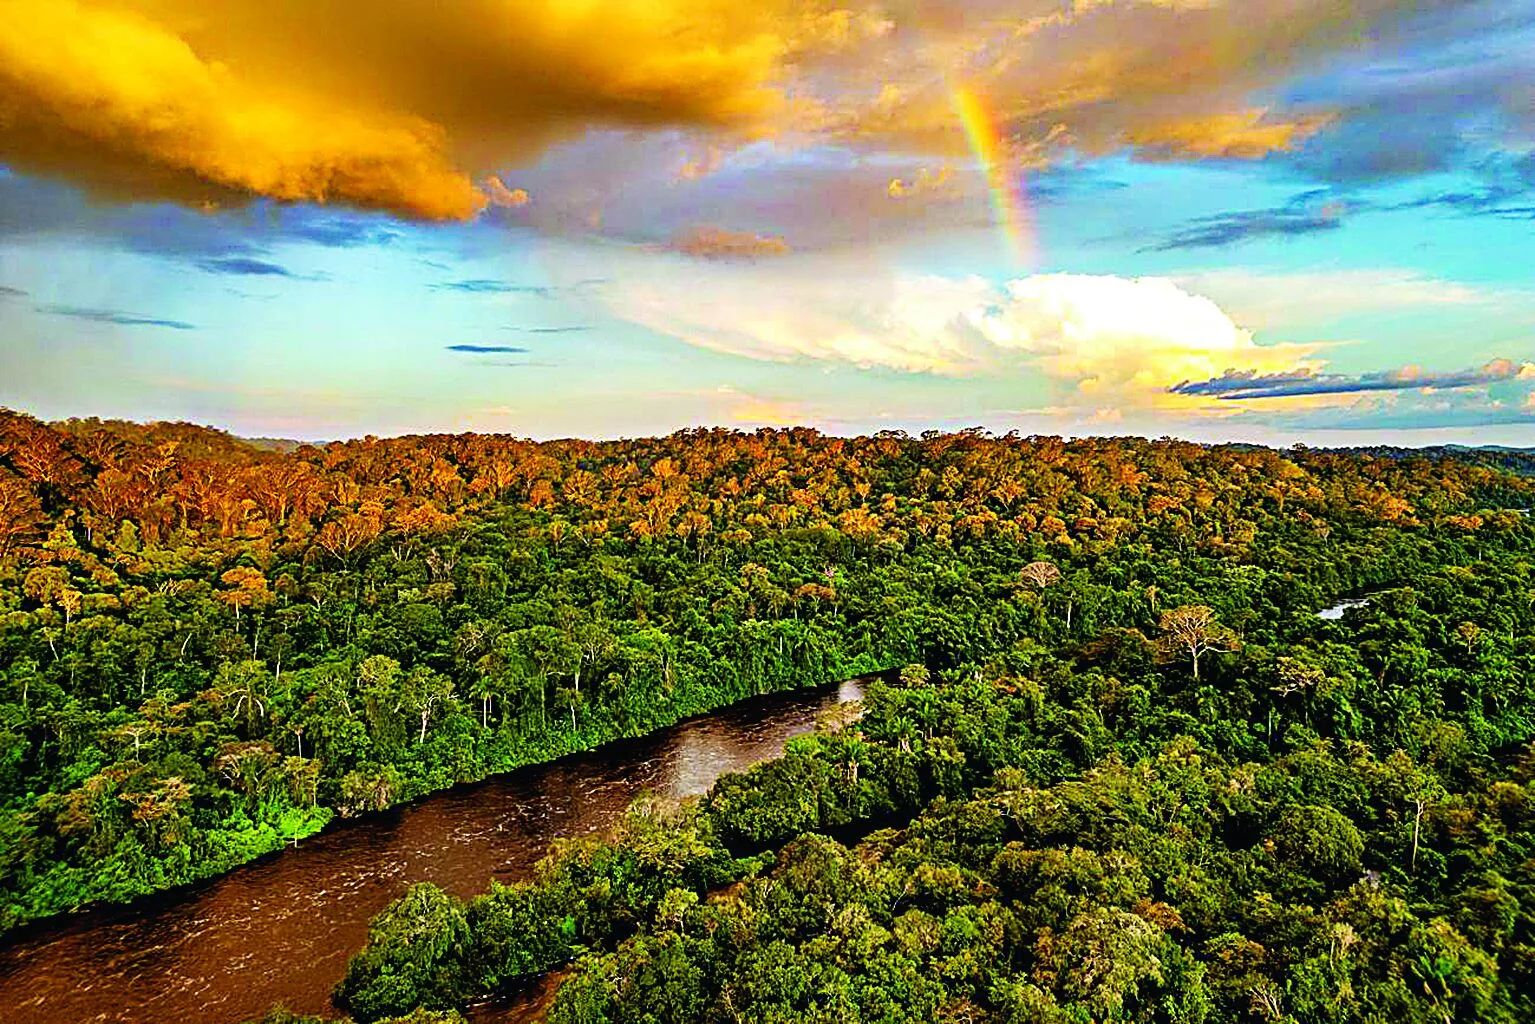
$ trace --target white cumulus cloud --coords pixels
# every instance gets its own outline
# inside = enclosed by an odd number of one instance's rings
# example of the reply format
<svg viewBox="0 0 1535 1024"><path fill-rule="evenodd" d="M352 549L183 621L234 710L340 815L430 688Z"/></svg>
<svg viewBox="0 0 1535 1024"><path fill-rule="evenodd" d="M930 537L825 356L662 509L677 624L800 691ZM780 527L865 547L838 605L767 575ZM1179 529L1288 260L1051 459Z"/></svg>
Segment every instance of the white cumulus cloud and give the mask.
<svg viewBox="0 0 1535 1024"><path fill-rule="evenodd" d="M689 267L680 288L675 266L635 265L602 291L615 315L703 348L763 361L820 362L955 378L1008 377L1044 384L1057 401L1076 406L1176 405L1187 409L1205 403L1189 396L1169 396L1166 389L1182 381L1212 378L1231 371L1266 374L1320 369L1319 345L1261 345L1214 302L1165 279L1042 273L999 284L980 278L892 273L811 262L767 271L759 264L750 275L731 267Z"/></svg>

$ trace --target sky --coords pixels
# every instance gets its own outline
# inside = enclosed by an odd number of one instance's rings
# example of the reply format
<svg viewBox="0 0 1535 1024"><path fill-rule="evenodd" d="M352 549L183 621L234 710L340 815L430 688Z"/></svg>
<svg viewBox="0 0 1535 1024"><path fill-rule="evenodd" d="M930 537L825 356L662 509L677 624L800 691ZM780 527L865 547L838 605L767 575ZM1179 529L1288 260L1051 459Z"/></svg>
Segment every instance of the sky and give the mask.
<svg viewBox="0 0 1535 1024"><path fill-rule="evenodd" d="M1123 434L1291 445L1535 442L1535 0L591 0L326 3L286 0L0 0L0 377L0 405L40 416L192 420L250 435L310 439L471 430L543 438L651 435L696 426L813 426L832 433L967 428L1069 436Z"/></svg>

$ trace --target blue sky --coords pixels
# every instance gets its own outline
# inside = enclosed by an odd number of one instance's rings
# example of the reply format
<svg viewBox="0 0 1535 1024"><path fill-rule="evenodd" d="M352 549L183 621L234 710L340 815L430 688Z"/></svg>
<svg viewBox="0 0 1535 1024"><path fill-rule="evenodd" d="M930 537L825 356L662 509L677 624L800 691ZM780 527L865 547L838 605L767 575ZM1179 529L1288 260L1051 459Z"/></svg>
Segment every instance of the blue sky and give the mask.
<svg viewBox="0 0 1535 1024"><path fill-rule="evenodd" d="M542 437L652 434L695 425L811 424L835 432L972 426L1061 434L1131 433L1314 444L1473 442L1535 444L1535 3L1127 0L754 6L710 2L525 5L476 0L452 15L464 25L423 24L411 4L384 4L378 25L334 24L335 52L311 42L308 5L228 0L201 21L173 2L139 5L30 0L10 44L0 43L0 73L21 85L0 139L0 404L50 418L85 415L199 420L249 434L312 438L469 429ZM986 98L1007 179L1027 220L1024 259L1010 258L981 166L947 100L958 80ZM107 66L82 43L126 34L139 42ZM523 23L504 50L475 18ZM343 43L366 30L377 45L358 58Z"/></svg>

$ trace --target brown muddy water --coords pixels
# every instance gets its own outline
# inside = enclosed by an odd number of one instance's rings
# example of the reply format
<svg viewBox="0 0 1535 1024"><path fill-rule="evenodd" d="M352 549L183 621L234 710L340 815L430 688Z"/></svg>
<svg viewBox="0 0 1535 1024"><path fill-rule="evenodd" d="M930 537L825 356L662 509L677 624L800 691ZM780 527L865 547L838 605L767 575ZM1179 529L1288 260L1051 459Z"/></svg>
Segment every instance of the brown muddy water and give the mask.
<svg viewBox="0 0 1535 1024"><path fill-rule="evenodd" d="M406 807L343 825L281 853L189 890L67 918L0 948L0 1022L7 1024L229 1024L260 1016L278 1001L296 1012L334 1014L329 995L365 938L367 921L412 884L426 880L464 897L484 890L491 878L508 881L528 876L553 839L607 830L639 794L647 790L669 800L704 793L720 775L778 756L789 737L811 730L819 713L863 695L858 680L838 686L754 699L640 738L440 793ZM489 1003L473 1010L476 1023L521 1021L536 1000L532 994Z"/></svg>

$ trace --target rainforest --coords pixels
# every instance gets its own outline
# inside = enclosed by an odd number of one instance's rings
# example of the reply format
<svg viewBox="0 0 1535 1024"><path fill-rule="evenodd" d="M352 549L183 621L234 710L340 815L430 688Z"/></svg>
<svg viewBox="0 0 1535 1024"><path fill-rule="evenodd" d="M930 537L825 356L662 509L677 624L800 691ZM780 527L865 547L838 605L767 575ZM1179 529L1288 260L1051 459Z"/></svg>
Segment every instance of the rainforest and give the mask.
<svg viewBox="0 0 1535 1024"><path fill-rule="evenodd" d="M748 698L870 675L864 696L767 761L678 804L643 797L609 834L559 839L537 871L466 900L425 882L377 916L338 984L335 1011L361 1022L449 1020L481 999L544 980L553 1024L683 1021L1523 1021L1535 1013L1535 546L1528 461L1508 452L1328 451L960 432L835 438L810 430L696 430L640 441L537 443L490 435L432 435L311 446L248 441L192 425L5 417L0 420L0 926L9 932L208 879L328 828L446 788L656 729ZM1330 620L1316 613L1344 598L1367 598Z"/></svg>

